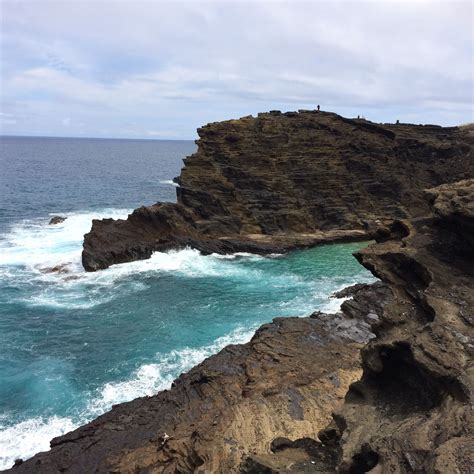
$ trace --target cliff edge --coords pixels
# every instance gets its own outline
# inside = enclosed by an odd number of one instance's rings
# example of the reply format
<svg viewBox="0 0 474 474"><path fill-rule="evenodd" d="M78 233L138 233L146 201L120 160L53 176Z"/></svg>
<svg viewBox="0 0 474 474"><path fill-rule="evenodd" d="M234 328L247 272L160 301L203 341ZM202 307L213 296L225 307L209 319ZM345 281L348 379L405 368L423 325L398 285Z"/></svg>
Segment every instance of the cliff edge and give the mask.
<svg viewBox="0 0 474 474"><path fill-rule="evenodd" d="M337 460L330 470L312 472L436 473L471 473L474 465L474 420L472 411L474 388L474 275L472 263L474 259L474 179L433 188L427 192L427 202L431 203L434 214L404 222L405 235L394 235L357 253L357 259L390 287L391 297L372 328L376 336L361 351L363 374L360 381L351 384L342 407L333 414L333 422L319 433L323 453L337 451ZM277 468L286 458L284 450L276 454L249 457L246 472L298 472L294 467L287 471Z"/></svg>

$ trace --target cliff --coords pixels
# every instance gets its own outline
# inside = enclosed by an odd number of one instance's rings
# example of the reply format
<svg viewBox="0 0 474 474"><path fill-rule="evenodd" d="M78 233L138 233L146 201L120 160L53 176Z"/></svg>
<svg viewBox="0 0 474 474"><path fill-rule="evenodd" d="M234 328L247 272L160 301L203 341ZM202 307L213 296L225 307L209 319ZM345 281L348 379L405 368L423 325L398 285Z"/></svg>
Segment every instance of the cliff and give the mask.
<svg viewBox="0 0 474 474"><path fill-rule="evenodd" d="M126 220L95 220L90 233L85 236L82 260L85 270L92 271L105 268L112 264L150 257L153 251L191 246L205 253L225 253L243 251L263 253L280 252L324 242L367 239L388 220L419 216L429 212L422 189L473 176L472 137L467 128L407 125L379 125L363 120L350 120L332 113L308 111L286 113L272 112L208 125L199 129L198 151L184 160L184 166L178 179L177 204L161 203L135 210Z"/></svg>
<svg viewBox="0 0 474 474"><path fill-rule="evenodd" d="M389 285L394 296L383 312L381 320L373 329L377 336L362 352L364 374L361 381L352 385L346 397L345 406L336 418L342 451L339 463L341 470L380 465L383 472L469 473L474 465L474 420L472 411L474 390L474 312L474 180L467 180L451 185L444 185L428 191L428 201L433 205L434 217L414 219L407 227L407 237L378 244L358 253L357 257L362 264Z"/></svg>
<svg viewBox="0 0 474 474"><path fill-rule="evenodd" d="M50 450L14 467L14 473L93 472L212 472L233 473L370 472L391 473L427 472L442 474L450 472L469 473L474 464L473 405L474 299L474 179L430 189L424 196L433 211L419 218L397 222L392 234L380 234L381 241L357 253L358 260L383 281L372 285L355 285L338 296L353 296L342 305L342 312L332 316L317 312L309 318L280 318L260 328L248 344L228 347L177 379L170 390L120 405L86 426L52 441Z"/></svg>
<svg viewBox="0 0 474 474"><path fill-rule="evenodd" d="M432 206L435 214L405 222L405 237L395 236L361 251L357 255L359 261L387 284L391 291L390 298L372 329L376 335L361 352L363 373L360 381L351 384L343 405L333 416L333 422L319 433L320 440L326 442L322 452L338 452L333 471L354 473L365 472L398 473L422 472L439 474L452 473L470 473L474 464L474 421L472 409L474 389L474 312L474 270L474 179L430 189L427 200ZM275 455L253 456L247 462L247 472L282 472L277 467L285 455L284 451Z"/></svg>

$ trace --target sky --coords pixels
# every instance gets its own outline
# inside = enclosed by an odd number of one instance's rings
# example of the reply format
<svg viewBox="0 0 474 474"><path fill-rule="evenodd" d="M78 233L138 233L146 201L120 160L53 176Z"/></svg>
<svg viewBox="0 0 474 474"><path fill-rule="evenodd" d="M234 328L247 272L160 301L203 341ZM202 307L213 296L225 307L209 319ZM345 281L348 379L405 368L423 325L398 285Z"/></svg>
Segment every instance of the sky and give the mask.
<svg viewBox="0 0 474 474"><path fill-rule="evenodd" d="M455 125L473 122L473 7L471 2L414 0L408 1L262 1L132 1L110 0L94 1L0 0L1 31L0 134L13 135L185 139L196 139L196 128L210 122L240 117L274 109L283 111L320 108L351 117L360 115L375 122L404 122Z"/></svg>

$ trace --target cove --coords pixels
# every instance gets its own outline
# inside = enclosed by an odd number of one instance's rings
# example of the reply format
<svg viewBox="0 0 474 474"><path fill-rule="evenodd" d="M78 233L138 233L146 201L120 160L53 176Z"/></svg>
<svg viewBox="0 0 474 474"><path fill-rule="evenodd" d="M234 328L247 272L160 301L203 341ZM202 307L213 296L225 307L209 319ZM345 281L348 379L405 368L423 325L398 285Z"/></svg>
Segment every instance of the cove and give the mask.
<svg viewBox="0 0 474 474"><path fill-rule="evenodd" d="M360 243L328 245L282 255L263 256L244 254L204 256L192 249L154 254L151 259L113 266L100 272L86 274L80 266L81 238L92 218L111 214L117 217L128 214L126 210L103 209L102 213L79 212L69 213L65 222L50 227L44 219L26 220L14 226L2 241L0 268L2 275L1 333L0 388L1 411L0 446L2 467L8 467L16 457L25 458L48 448L50 439L89 421L110 409L112 405L156 392L169 387L173 379L228 344L247 342L260 325L280 316L305 316L316 310L336 311L342 301L330 298L333 292L355 283L375 281L370 273L357 263L352 253L368 244ZM60 264L64 265L56 272L49 271Z"/></svg>

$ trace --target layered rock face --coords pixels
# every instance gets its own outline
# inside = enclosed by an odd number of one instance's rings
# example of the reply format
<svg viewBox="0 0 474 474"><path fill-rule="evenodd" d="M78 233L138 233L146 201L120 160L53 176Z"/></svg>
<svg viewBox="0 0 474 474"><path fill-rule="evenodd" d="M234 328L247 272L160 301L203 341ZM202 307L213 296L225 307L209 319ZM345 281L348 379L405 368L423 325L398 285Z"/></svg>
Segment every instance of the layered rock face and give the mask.
<svg viewBox="0 0 474 474"><path fill-rule="evenodd" d="M392 295L372 328L376 336L362 351L363 377L350 386L343 406L334 414L332 423L319 433L320 445L313 440L313 458L335 455L338 459L327 471L315 469L311 472L386 473L471 473L474 465L474 418L472 409L474 392L474 266L474 179L440 187L428 191L428 201L433 205L434 215L406 222L406 235L400 239L399 234L359 252L356 258L389 286ZM295 463L287 470L280 470L281 461L292 459L291 449L303 441L299 440L288 445L289 457L282 448L276 454L250 458L247 472L299 472ZM354 302L347 302L350 308Z"/></svg>
<svg viewBox="0 0 474 474"><path fill-rule="evenodd" d="M96 221L84 244L84 261L91 271L115 263L149 256L153 250L193 245L205 252L246 248L257 252L311 245L318 241L373 235L378 241L355 255L382 282L350 288L338 296L350 297L335 316L316 313L309 318L280 318L260 328L248 345L230 346L177 379L169 390L117 406L89 424L51 442L52 449L14 467L13 473L100 472L215 473L363 472L386 473L470 473L474 464L473 402L474 376L474 179L454 180L474 175L469 130L401 125L383 126L344 119L333 114L304 112L297 114L269 114L203 127L198 152L188 159L180 177L179 204L161 204L137 210L125 221ZM259 200L252 201L252 188Z"/></svg>
<svg viewBox="0 0 474 474"><path fill-rule="evenodd" d="M378 336L362 352L364 373L361 381L351 386L343 409L335 419L341 436L341 457L339 462L340 470L358 472L375 468L374 472L394 472L469 473L474 465L474 420L472 411L474 390L474 225L474 180L467 180L451 185L444 185L429 191L428 196L435 213L434 217L415 219L408 226L408 235L400 240L388 240L357 253L359 261L389 285L394 296L385 308L380 322L372 328Z"/></svg>
<svg viewBox="0 0 474 474"><path fill-rule="evenodd" d="M378 125L362 120L350 120L331 113L311 111L287 112L272 112L208 125L199 129L198 151L186 159L178 181L177 204L157 204L135 210L126 221L108 219L94 222L90 233L84 237L83 266L90 272L110 265L149 257L153 251L192 246L206 253L225 253L239 251L260 252L279 252L324 242L367 238L387 219L415 217L428 212L422 189L473 176L472 138L467 129L408 125Z"/></svg>

